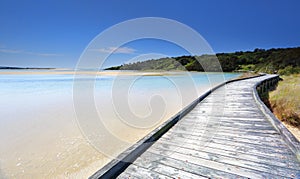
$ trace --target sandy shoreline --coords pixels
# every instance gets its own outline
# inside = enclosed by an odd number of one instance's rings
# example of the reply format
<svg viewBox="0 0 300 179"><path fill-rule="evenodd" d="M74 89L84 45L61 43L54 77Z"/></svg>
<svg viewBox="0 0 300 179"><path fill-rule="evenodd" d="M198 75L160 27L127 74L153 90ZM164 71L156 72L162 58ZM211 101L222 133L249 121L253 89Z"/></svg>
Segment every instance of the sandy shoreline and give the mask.
<svg viewBox="0 0 300 179"><path fill-rule="evenodd" d="M159 76L180 75L185 75L197 73L200 74L205 74L228 73L230 72L208 72L188 71L144 71L124 70L111 70L97 71L79 70L77 71L73 70L58 69L54 70L0 70L0 75L91 75L112 76L122 75L133 76Z"/></svg>

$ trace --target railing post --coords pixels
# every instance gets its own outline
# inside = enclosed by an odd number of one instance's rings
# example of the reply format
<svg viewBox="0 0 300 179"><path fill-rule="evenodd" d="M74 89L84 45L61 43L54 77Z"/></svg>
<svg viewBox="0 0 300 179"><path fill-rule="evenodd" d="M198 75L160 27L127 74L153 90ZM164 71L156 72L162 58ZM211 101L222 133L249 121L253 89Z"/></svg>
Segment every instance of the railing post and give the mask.
<svg viewBox="0 0 300 179"><path fill-rule="evenodd" d="M269 79L265 80L266 81L261 82L261 84L256 87L256 89L258 93L261 98L265 98L263 97L268 95L266 94L270 91L275 89L277 85L279 80L279 76Z"/></svg>

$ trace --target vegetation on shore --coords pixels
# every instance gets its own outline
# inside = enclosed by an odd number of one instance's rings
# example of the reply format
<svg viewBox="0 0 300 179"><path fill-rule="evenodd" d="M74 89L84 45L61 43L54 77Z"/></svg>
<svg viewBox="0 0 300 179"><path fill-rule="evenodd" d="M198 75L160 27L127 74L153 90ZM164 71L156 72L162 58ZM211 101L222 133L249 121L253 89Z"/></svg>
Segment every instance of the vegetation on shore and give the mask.
<svg viewBox="0 0 300 179"><path fill-rule="evenodd" d="M300 78L300 74L294 74L296 75L283 76L281 77L283 80L279 82L278 87L273 91L269 93L269 104L273 112L276 116L278 118L282 121L294 126L300 128Z"/></svg>
<svg viewBox="0 0 300 179"><path fill-rule="evenodd" d="M300 73L300 46L295 48L273 48L268 50L260 49L255 49L254 51L250 51L242 52L242 51L231 53L219 53L215 55L189 56L184 56L169 58L153 59L145 61L126 64L120 66L110 67L105 70L177 70L200 71L204 71L202 66L206 66L210 67L204 70L207 71L220 71L217 64L212 63L212 59L216 59L217 57L224 72L243 71L252 71L259 72L272 73L276 72L282 75L287 75L291 74Z"/></svg>

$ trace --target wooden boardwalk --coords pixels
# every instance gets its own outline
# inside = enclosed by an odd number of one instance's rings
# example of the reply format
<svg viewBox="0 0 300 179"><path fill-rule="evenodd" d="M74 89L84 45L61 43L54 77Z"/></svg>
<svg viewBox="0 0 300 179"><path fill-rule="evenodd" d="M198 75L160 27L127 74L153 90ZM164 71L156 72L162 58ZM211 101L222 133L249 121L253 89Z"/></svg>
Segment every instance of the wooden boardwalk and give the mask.
<svg viewBox="0 0 300 179"><path fill-rule="evenodd" d="M253 90L256 83L265 79L270 78L270 74L262 77L233 82L219 88L213 92L201 102L191 111L180 120L141 155L118 176L118 178L300 178L300 164L295 154L285 141L283 136L273 127L265 115L258 106Z"/></svg>

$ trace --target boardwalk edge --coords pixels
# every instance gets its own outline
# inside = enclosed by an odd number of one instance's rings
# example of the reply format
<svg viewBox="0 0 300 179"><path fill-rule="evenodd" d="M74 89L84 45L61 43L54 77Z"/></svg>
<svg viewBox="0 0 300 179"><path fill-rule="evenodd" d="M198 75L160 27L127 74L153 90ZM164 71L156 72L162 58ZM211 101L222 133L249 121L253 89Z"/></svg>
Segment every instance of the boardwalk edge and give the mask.
<svg viewBox="0 0 300 179"><path fill-rule="evenodd" d="M259 96L257 89L258 86L267 81L275 78L279 78L279 75L273 75L275 76L266 79L255 84L253 88L253 92L254 98L259 108L267 118L268 120L272 125L281 135L288 146L293 152L297 157L298 161L300 161L300 143L296 138L283 124L271 111L264 103Z"/></svg>

